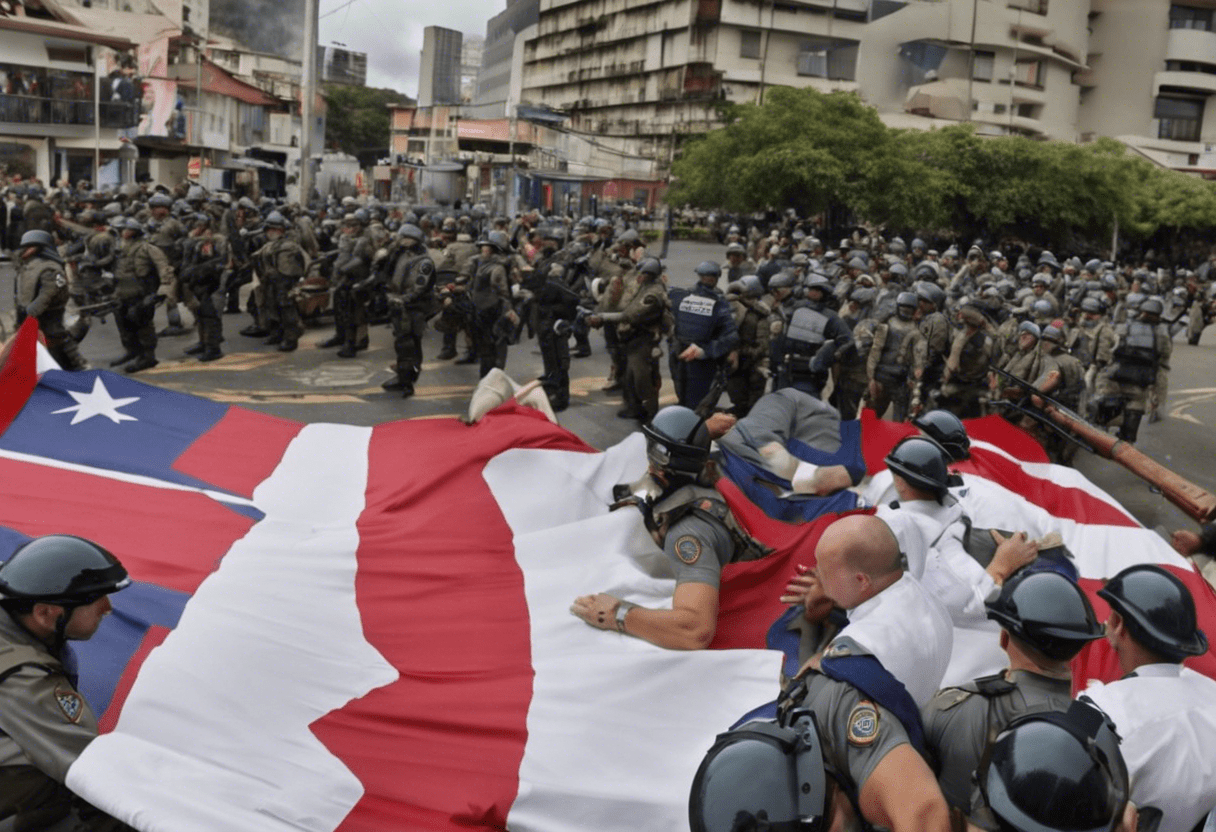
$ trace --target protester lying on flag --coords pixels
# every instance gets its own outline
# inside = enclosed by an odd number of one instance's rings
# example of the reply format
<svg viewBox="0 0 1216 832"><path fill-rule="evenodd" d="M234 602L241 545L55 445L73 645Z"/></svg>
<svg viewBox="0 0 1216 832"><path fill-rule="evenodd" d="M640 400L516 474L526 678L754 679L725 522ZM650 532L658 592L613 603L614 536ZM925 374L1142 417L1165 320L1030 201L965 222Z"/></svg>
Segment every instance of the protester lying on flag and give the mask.
<svg viewBox="0 0 1216 832"><path fill-rule="evenodd" d="M790 706L811 709L821 732L825 757L839 784L867 822L894 830L949 830L948 809L933 774L924 759L924 736L919 709L935 694L946 671L952 647L952 630L946 612L903 567L897 543L887 524L872 515L853 514L836 520L824 530L815 549L816 573L824 594L839 608L849 611L848 623L821 654L809 661L786 692Z"/></svg>
<svg viewBox="0 0 1216 832"><path fill-rule="evenodd" d="M672 649L703 649L712 642L716 629L721 571L724 564L759 559L772 550L750 536L737 522L719 491L713 488L709 478L710 431L705 421L688 407L672 406L662 409L643 429L647 442L648 473L638 484L617 486L615 508L636 507L643 513L647 527L675 572L676 586L670 611L642 608L605 593L577 597L569 610L592 626L604 629L614 629Z"/></svg>
<svg viewBox="0 0 1216 832"><path fill-rule="evenodd" d="M1071 659L1089 642L1102 637L1104 631L1084 593L1075 582L1057 572L1022 570L1005 582L997 599L988 605L988 615L1000 624L999 644L1008 657L1008 667L1000 673L940 691L923 710L926 744L945 798L952 808L970 814L972 807L973 776L989 741L1022 714L1046 710L1066 710L1072 700Z"/></svg>
<svg viewBox="0 0 1216 832"><path fill-rule="evenodd" d="M15 816L15 829L79 828L107 832L130 829L74 795L64 784L67 769L98 734L97 718L77 688L76 660L69 642L90 640L111 608L109 594L124 588L131 582L124 567L113 555L93 542L67 535L47 535L23 544L0 568L0 710L0 819Z"/></svg>
<svg viewBox="0 0 1216 832"><path fill-rule="evenodd" d="M898 443L885 460L900 498L880 511L880 516L910 520L919 526L928 545L923 561L919 552L905 551L912 575L920 574L924 587L945 606L957 626L976 626L985 621L985 602L994 599L1002 583L1018 569L1034 562L1039 547L1023 531L1004 539L995 529L990 532L998 546L986 568L967 551L966 544L970 523L960 504L949 497L947 460L941 446L926 438L908 437Z"/></svg>
<svg viewBox="0 0 1216 832"><path fill-rule="evenodd" d="M836 409L794 388L785 388L763 396L743 419L723 424L721 432L711 432L718 443L718 463L724 475L769 516L786 522L808 522L827 513L848 511L860 507L856 494L845 489L860 482L866 471L860 443L860 424L854 421L842 422Z"/></svg>
<svg viewBox="0 0 1216 832"><path fill-rule="evenodd" d="M1051 711L1022 716L996 737L985 754L985 763L977 775L980 796L966 826L968 832L1063 832L1080 829L1108 832L1134 832L1151 827L1139 826L1136 808L1128 799L1128 772L1120 751L1119 738L1101 713L1084 703L1073 702L1065 712Z"/></svg>
<svg viewBox="0 0 1216 832"><path fill-rule="evenodd" d="M538 410L551 422L557 424L557 418L540 380L534 380L524 385L520 385L501 369L493 368L480 379L470 398L468 413L465 420L467 424L474 424L481 420L488 412L512 400L518 404Z"/></svg>
<svg viewBox="0 0 1216 832"><path fill-rule="evenodd" d="M1182 666L1185 659L1208 652L1207 636L1198 628L1194 598L1181 580L1160 566L1144 564L1126 568L1108 581L1098 595L1112 607L1106 625L1107 638L1116 652L1124 678L1107 684L1095 683L1080 696L1096 705L1111 718L1122 741L1122 751L1131 775L1131 798L1143 815L1155 810L1161 814L1158 832L1190 832L1216 805L1216 712L1216 681Z"/></svg>

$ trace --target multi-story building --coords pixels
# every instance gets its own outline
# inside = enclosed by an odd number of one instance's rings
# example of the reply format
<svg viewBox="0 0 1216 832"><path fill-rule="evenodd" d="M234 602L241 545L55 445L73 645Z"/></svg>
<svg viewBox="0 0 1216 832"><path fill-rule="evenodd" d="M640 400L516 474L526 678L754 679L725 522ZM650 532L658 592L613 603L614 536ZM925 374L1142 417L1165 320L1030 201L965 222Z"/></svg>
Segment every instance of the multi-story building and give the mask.
<svg viewBox="0 0 1216 832"><path fill-rule="evenodd" d="M421 107L461 104L460 97L462 33L458 31L436 26L429 26L424 29L424 37L420 73L418 102Z"/></svg>
<svg viewBox="0 0 1216 832"><path fill-rule="evenodd" d="M482 63L477 78L477 89L472 102L479 115L489 118L495 118L512 115L519 102L522 85L524 42L534 34L539 15L540 0L508 0L506 9L490 19L487 25Z"/></svg>
<svg viewBox="0 0 1216 832"><path fill-rule="evenodd" d="M0 171L38 178L48 185L66 179L72 182L95 179L97 162L117 176L118 156L124 136L136 127L141 117L140 99L118 60L135 46L128 38L75 24L43 9L29 11L18 5L9 13L0 13Z"/></svg>
<svg viewBox="0 0 1216 832"><path fill-rule="evenodd" d="M317 46L318 79L323 83L333 83L354 86L365 86L367 74L367 54L350 50L335 45L325 46Z"/></svg>
<svg viewBox="0 0 1216 832"><path fill-rule="evenodd" d="M485 39L480 36L462 36L462 43L460 65L460 103L465 104L471 104L476 93L477 77L482 64L485 45Z"/></svg>
<svg viewBox="0 0 1216 832"><path fill-rule="evenodd" d="M710 129L721 124L719 102L756 102L773 85L856 91L891 126L923 128L966 121L986 135L1015 134L1074 142L1112 135L1157 162L1171 167L1216 172L1216 115L1205 103L1216 90L1216 4L1210 0L947 0L540 0L536 29L523 39L521 103L556 108L570 114L573 129L626 140L632 150L660 159L673 155L677 136ZM487 39L487 59L504 68L505 39Z"/></svg>

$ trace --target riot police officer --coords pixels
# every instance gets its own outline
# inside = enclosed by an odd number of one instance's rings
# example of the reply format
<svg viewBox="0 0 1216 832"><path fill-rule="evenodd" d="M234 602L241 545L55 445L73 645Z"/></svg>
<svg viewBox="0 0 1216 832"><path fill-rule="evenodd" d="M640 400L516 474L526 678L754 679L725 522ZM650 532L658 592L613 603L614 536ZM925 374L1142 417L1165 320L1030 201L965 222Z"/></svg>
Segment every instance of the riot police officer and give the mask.
<svg viewBox="0 0 1216 832"><path fill-rule="evenodd" d="M1112 361L1097 378L1091 408L1091 419L1102 426L1109 425L1122 416L1118 437L1132 444L1136 441L1139 426L1148 404L1149 393L1159 381L1159 375L1168 372L1172 346L1167 331L1156 322L1162 310L1162 303L1155 299L1144 300L1139 316L1116 326L1117 343Z"/></svg>
<svg viewBox="0 0 1216 832"><path fill-rule="evenodd" d="M422 338L428 318L438 309L434 291L436 268L426 248L423 232L414 224L403 224L396 233L402 245L390 277L388 297L396 358L396 377L383 383L382 387L387 390L400 391L406 399L414 393L414 386L420 374L422 362Z"/></svg>
<svg viewBox="0 0 1216 832"><path fill-rule="evenodd" d="M1100 712L1085 703L1073 702L1067 710L1027 714L1013 721L990 745L977 776L977 789L969 815L970 827L1001 832L1065 832L1079 828L1099 832L1134 832L1136 812L1129 804L1129 778L1118 736Z"/></svg>
<svg viewBox="0 0 1216 832"><path fill-rule="evenodd" d="M640 482L614 488L615 509L636 507L641 510L647 526L674 570L676 583L671 609L650 609L604 593L576 598L570 611L593 627L621 632L670 649L703 649L711 643L716 630L720 574L725 563L757 559L770 552L746 533L735 519L720 493L704 479L712 441L705 420L690 409L679 405L662 408L643 429L647 442L648 474Z"/></svg>
<svg viewBox="0 0 1216 832"><path fill-rule="evenodd" d="M469 290L469 296L474 309L471 329L481 377L492 369L505 367L509 340L519 319L511 305L510 260L510 243L505 231L491 231L479 241L480 253L473 261Z"/></svg>
<svg viewBox="0 0 1216 832"><path fill-rule="evenodd" d="M916 294L907 291L898 293L893 303L896 312L875 328L871 349L866 358L866 367L869 384L868 403L880 419L891 405L893 421L904 421L909 413L918 370L923 371L923 362L926 351L919 346L922 336L914 318L918 308Z"/></svg>
<svg viewBox="0 0 1216 832"><path fill-rule="evenodd" d="M617 343L624 356L626 368L620 380L625 407L618 413L618 417L648 421L658 412L658 393L661 382L658 359L661 340L670 331L670 303L661 278L663 270L661 262L656 258L644 258L637 266L638 288L623 309L617 312L599 312L587 319L591 326L614 326L617 333Z"/></svg>
<svg viewBox="0 0 1216 832"><path fill-rule="evenodd" d="M679 402L686 407L697 408L713 386L728 355L739 346L739 337L729 304L716 288L721 274L720 265L706 260L696 267L698 282L692 289L675 288L668 292L675 321L669 356L670 371Z"/></svg>
<svg viewBox="0 0 1216 832"><path fill-rule="evenodd" d="M16 814L15 829L86 829L110 832L129 828L76 797L63 785L69 767L97 735L97 719L79 690L74 657L67 641L90 639L111 609L109 596L131 583L125 568L112 554L91 541L67 535L47 535L22 544L0 568L0 724L0 818Z"/></svg>
<svg viewBox="0 0 1216 832"><path fill-rule="evenodd" d="M970 806L973 777L986 747L1012 721L1023 714L1045 710L1066 710L1072 697L1069 661L1088 643L1102 637L1103 629L1085 595L1073 581L1058 572L1022 570L1005 582L998 597L987 604L987 616L1001 625L1000 644L1009 657L1009 667L1000 673L940 691L924 710L926 743L937 765L939 783L949 804L966 812Z"/></svg>
<svg viewBox="0 0 1216 832"><path fill-rule="evenodd" d="M1132 776L1132 800L1145 813L1151 808L1160 813L1159 832L1189 832L1216 804L1216 776L1211 765L1216 729L1211 718L1211 706L1216 699L1216 681L1183 666L1184 660L1208 652L1208 637L1198 628L1194 598L1180 578L1159 565L1137 564L1118 572L1098 593L1112 608L1106 624L1107 638L1115 650L1124 678L1104 685L1094 683L1081 695L1109 716L1122 740L1123 753Z"/></svg>
<svg viewBox="0 0 1216 832"><path fill-rule="evenodd" d="M943 381L940 391L940 406L962 418L981 417L988 388L989 367L1000 357L1000 346L989 321L977 306L966 304L958 312L962 328L955 333L943 372Z"/></svg>
<svg viewBox="0 0 1216 832"><path fill-rule="evenodd" d="M772 352L772 365L775 369L774 389L791 386L819 399L839 353L844 354L852 343L852 335L848 327L826 303L832 289L830 281L822 274L812 274L806 283L806 299L800 301L789 298L777 308L778 326L773 327ZM784 288L784 279L778 284Z"/></svg>
<svg viewBox="0 0 1216 832"><path fill-rule="evenodd" d="M117 239L108 226L104 214L100 211L88 212L88 220L93 226L93 232L85 238L83 256L78 260L76 280L69 283L69 292L79 307L102 302L112 294L112 287L104 273L112 270L118 247ZM68 330L78 344L83 341L91 326L92 315L81 314Z"/></svg>
<svg viewBox="0 0 1216 832"><path fill-rule="evenodd" d="M169 215L174 201L167 193L159 192L150 197L148 204L151 213L149 241L162 250L177 276L182 265L183 245L188 231L177 218ZM178 304L179 300L188 304L192 300L182 292L182 285L179 279L175 279L168 288L165 306L169 324L157 334L161 336L172 336L185 334L189 331L183 326Z"/></svg>
<svg viewBox="0 0 1216 832"><path fill-rule="evenodd" d="M333 266L335 335L318 346L325 348L340 346L338 357L352 358L367 345L367 319L366 298L354 289L370 276L375 250L365 231L367 213L360 208L344 218L337 256Z"/></svg>
<svg viewBox="0 0 1216 832"><path fill-rule="evenodd" d="M121 304L115 318L125 352L123 356L110 362L112 367L131 361L124 369L127 373L133 373L156 366L155 350L157 343L157 334L153 324L156 303L161 296L160 289L170 283L174 276L172 268L162 251L143 238L143 228L134 218L126 218L123 227L123 244L115 265L116 294Z"/></svg>
<svg viewBox="0 0 1216 832"><path fill-rule="evenodd" d="M49 232L35 229L27 231L22 235L17 251L19 273L17 280L17 319L19 323L27 317L35 317L38 321L39 329L46 339L47 349L60 365L66 370L82 370L88 368L88 364L80 354L77 342L65 327L63 316L69 295L64 263Z"/></svg>
<svg viewBox="0 0 1216 832"><path fill-rule="evenodd" d="M221 358L222 320L214 300L219 292L223 271L231 256L227 240L224 236L213 232L214 219L207 213L203 212L195 215L196 226L191 232L184 251L181 281L189 290L197 302L195 315L199 342L185 351L188 355L197 355L200 361L209 362Z"/></svg>
<svg viewBox="0 0 1216 832"><path fill-rule="evenodd" d="M269 332L266 344L277 344L280 351L288 352L296 350L303 328L293 290L307 270L307 256L299 244L286 233L289 223L281 213L272 210L264 222L268 242L255 255L260 280L264 286L263 320Z"/></svg>
<svg viewBox="0 0 1216 832"><path fill-rule="evenodd" d="M761 298L765 292L759 278L753 274L747 274L728 285L726 298L730 303L740 342L738 347L728 358L730 369L726 384L726 390L732 402L732 412L741 419L764 394L769 376L769 331L768 321L771 311Z"/></svg>
<svg viewBox="0 0 1216 832"><path fill-rule="evenodd" d="M580 296L568 283L567 264L554 259L548 266L539 267L533 281L534 304L538 345L541 352L543 367L542 384L554 410L560 412L569 406L569 376L570 358L569 337L579 316Z"/></svg>

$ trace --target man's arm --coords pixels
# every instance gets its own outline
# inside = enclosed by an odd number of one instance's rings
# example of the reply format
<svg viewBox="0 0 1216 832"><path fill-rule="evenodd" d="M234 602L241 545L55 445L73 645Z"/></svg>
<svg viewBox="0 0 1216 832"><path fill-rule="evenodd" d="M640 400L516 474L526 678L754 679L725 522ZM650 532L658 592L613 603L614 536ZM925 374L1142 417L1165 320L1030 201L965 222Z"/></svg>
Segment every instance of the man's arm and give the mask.
<svg viewBox="0 0 1216 832"><path fill-rule="evenodd" d="M908 744L901 744L885 755L862 785L859 795L859 806L865 819L872 824L888 828L894 832L947 832L951 829L948 808L936 781L924 759Z"/></svg>
<svg viewBox="0 0 1216 832"><path fill-rule="evenodd" d="M14 741L33 765L48 776L62 783L69 767L96 735L96 721L86 702L68 683L63 676L32 667L26 667L4 680L0 685L0 729Z"/></svg>
<svg viewBox="0 0 1216 832"><path fill-rule="evenodd" d="M607 630L619 629L623 633L637 637L668 649L690 650L705 649L711 643L716 630L719 592L717 587L705 583L687 582L678 585L673 595L672 610L654 609L637 606L628 607L623 620L618 627L617 614L621 601L613 596L602 593L592 596L580 596L569 610L592 626Z"/></svg>

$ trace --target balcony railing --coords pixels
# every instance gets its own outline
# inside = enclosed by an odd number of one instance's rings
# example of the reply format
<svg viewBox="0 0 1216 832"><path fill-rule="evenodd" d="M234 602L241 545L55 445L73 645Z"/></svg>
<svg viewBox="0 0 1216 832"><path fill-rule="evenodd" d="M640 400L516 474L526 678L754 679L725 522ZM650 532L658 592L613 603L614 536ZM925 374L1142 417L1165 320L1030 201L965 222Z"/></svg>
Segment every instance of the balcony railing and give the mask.
<svg viewBox="0 0 1216 832"><path fill-rule="evenodd" d="M25 95L0 94L0 122L6 123L56 125L77 125L90 126L94 124L95 104L90 100L72 101ZM101 102L100 107L100 127L126 129L138 126L140 117L140 102Z"/></svg>

